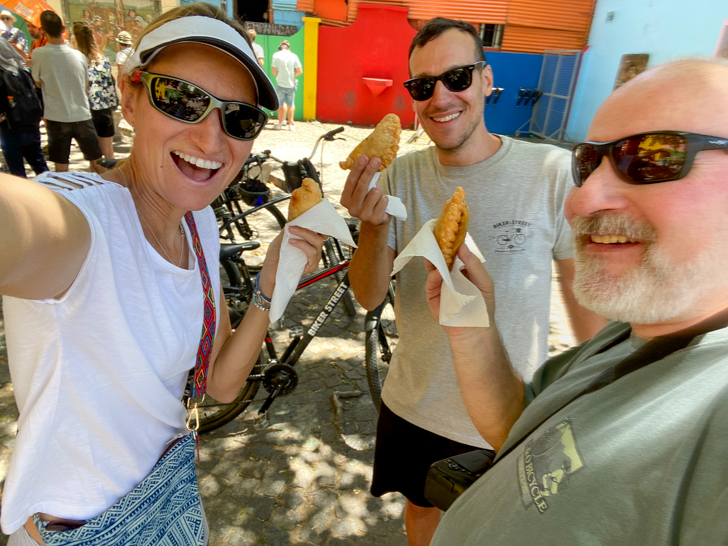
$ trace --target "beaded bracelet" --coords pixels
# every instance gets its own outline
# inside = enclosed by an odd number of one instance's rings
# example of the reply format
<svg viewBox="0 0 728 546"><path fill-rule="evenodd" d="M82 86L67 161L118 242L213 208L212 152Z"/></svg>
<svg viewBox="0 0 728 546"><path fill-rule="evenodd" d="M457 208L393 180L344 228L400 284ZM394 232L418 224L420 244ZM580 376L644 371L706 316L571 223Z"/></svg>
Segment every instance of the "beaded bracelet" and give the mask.
<svg viewBox="0 0 728 546"><path fill-rule="evenodd" d="M259 285L259 280L260 274L259 272L255 279L253 297L253 303L255 306L263 311L269 311L271 304L271 299L265 296L260 290Z"/></svg>

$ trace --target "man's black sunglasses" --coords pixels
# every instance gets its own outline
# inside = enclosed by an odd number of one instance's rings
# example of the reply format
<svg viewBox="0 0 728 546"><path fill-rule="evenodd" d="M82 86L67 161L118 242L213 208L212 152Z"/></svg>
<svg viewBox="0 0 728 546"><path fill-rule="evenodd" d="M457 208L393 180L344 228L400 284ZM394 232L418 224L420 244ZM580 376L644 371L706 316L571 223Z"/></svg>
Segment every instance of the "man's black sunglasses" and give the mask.
<svg viewBox="0 0 728 546"><path fill-rule="evenodd" d="M422 101L430 99L434 93L437 81L442 81L446 88L453 92L460 92L469 88L472 83L472 73L476 67L484 67L488 64L484 60L468 65L454 68L445 72L438 76L430 76L410 79L403 83L415 101Z"/></svg>
<svg viewBox="0 0 728 546"><path fill-rule="evenodd" d="M607 142L586 142L576 145L573 150L572 169L575 184L580 188L598 167L603 157L607 156L611 164L622 180L632 184L649 184L681 179L689 173L696 155L699 151L724 149L728 151L728 138L703 135L686 132L668 131L657 131L634 135Z"/></svg>
<svg viewBox="0 0 728 546"><path fill-rule="evenodd" d="M144 83L148 93L149 102L155 109L168 116L179 121L192 124L200 122L206 118L209 113L218 108L222 114L222 127L227 135L237 140L253 140L260 134L268 119L264 111L249 103L230 101L223 101L219 99L192 83L173 77L145 72L140 72L139 77Z"/></svg>

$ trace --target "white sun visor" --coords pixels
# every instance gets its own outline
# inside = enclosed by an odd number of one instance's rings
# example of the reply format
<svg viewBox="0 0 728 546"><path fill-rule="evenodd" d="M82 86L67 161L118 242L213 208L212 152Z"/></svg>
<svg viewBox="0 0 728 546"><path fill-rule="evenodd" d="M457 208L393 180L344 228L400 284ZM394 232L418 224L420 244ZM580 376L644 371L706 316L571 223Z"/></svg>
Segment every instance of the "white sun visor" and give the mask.
<svg viewBox="0 0 728 546"><path fill-rule="evenodd" d="M277 110L279 106L276 90L271 81L260 66L250 45L236 30L222 21L213 18L201 16L190 16L170 21L146 34L124 65L124 71L129 74L136 68L145 68L159 51L170 45L187 42L206 44L217 48L229 54L240 62L249 70L256 84L259 104L271 110Z"/></svg>

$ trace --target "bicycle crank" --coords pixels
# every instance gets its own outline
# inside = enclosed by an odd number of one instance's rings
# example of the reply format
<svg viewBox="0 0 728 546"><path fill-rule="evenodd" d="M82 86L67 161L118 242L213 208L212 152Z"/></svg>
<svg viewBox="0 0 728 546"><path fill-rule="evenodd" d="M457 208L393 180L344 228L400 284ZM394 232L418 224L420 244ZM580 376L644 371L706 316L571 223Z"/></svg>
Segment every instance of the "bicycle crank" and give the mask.
<svg viewBox="0 0 728 546"><path fill-rule="evenodd" d="M298 375L295 369L287 364L280 363L269 366L264 372L263 385L267 392L279 395L286 395L291 393L296 387L298 383Z"/></svg>

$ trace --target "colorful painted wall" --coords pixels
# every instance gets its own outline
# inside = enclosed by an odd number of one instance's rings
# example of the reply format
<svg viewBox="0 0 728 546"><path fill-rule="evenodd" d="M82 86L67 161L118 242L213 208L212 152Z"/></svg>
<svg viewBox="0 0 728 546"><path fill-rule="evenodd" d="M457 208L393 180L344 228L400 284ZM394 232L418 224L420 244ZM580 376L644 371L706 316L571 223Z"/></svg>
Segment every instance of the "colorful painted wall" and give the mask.
<svg viewBox="0 0 728 546"><path fill-rule="evenodd" d="M415 118L409 95L402 83L409 78L407 60L408 49L415 32L407 21L408 8L371 4L360 4L357 19L352 25L343 28L319 27L316 116L320 121L342 123L351 122L358 125L375 125L388 113L398 114L404 127L414 123Z"/></svg>
<svg viewBox="0 0 728 546"><path fill-rule="evenodd" d="M699 4L676 0L633 0L629 3L622 0L598 0L588 42L589 48L583 60L567 129L567 136L574 141L584 140L590 123L599 106L612 91L622 55L627 54L650 54L648 68L665 62L673 58L693 55L708 56L713 54L725 21L728 17L728 0L702 0Z"/></svg>

